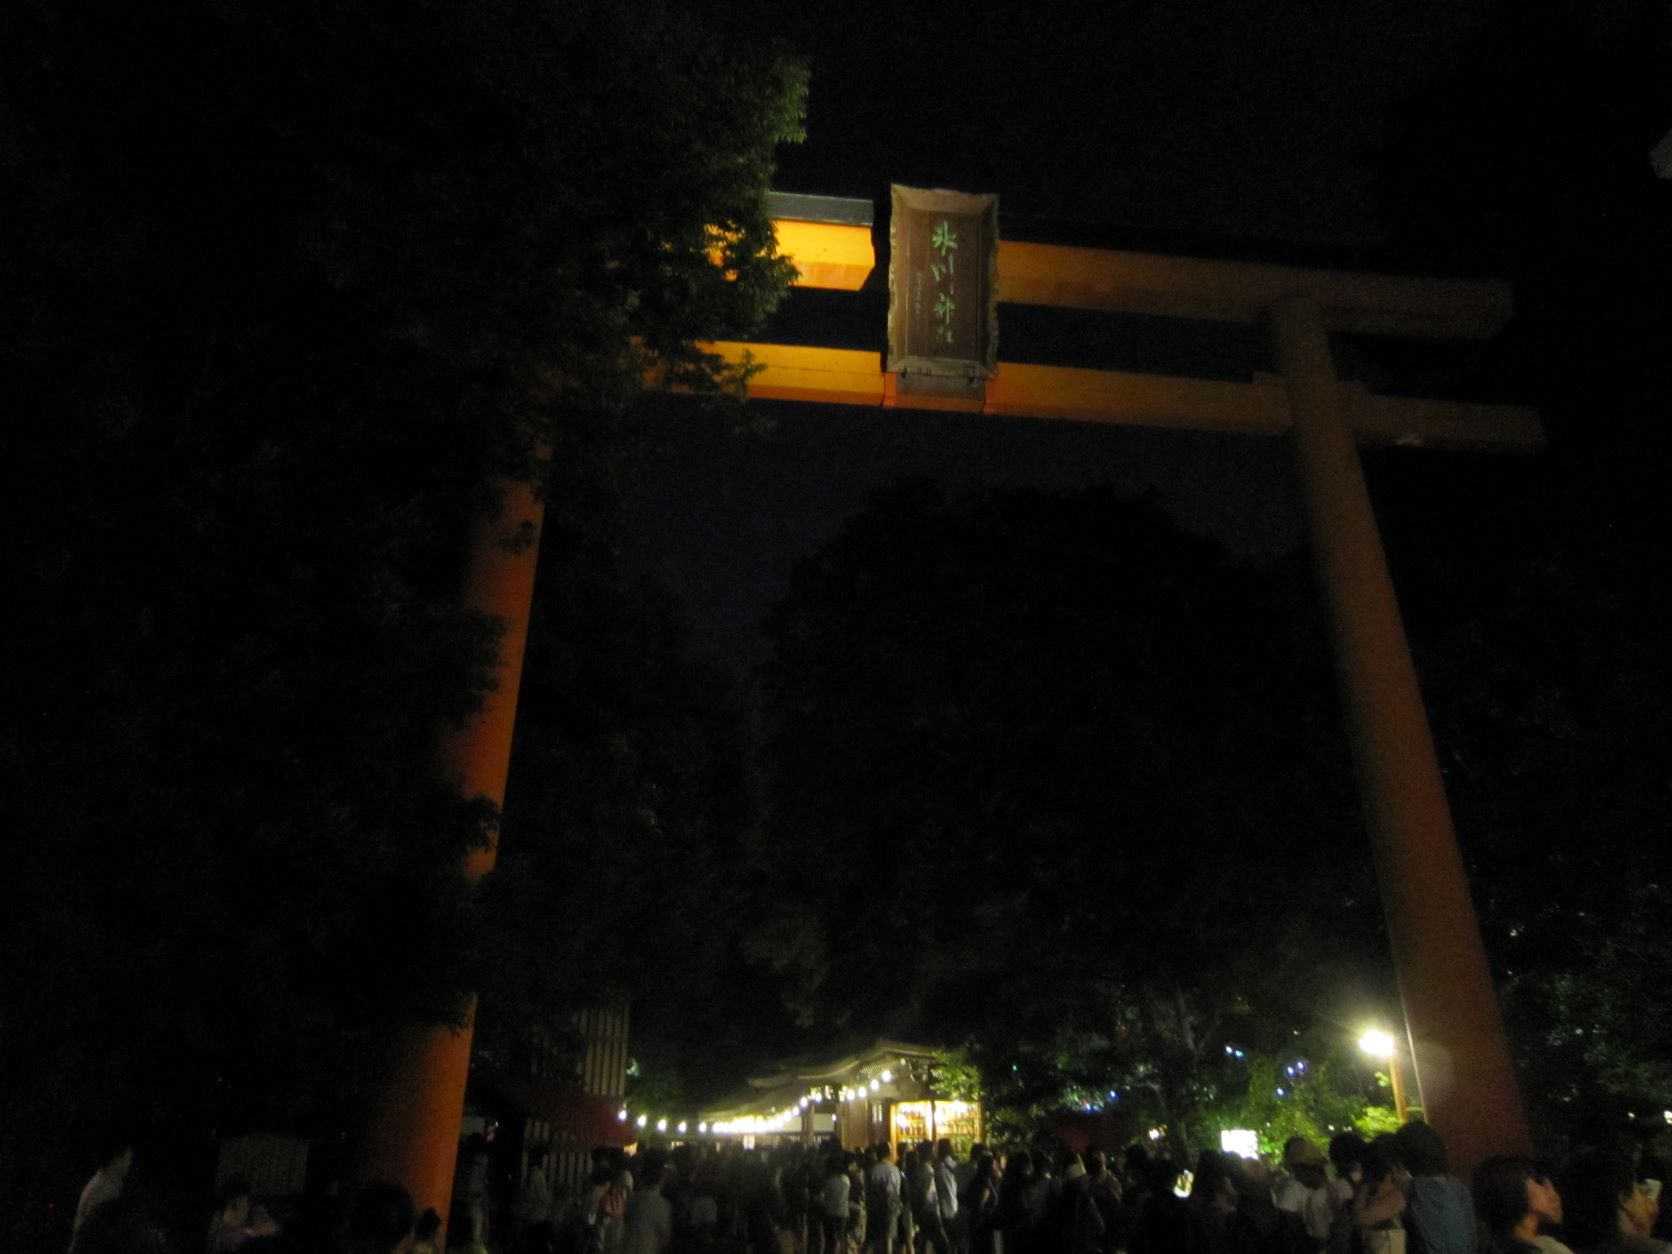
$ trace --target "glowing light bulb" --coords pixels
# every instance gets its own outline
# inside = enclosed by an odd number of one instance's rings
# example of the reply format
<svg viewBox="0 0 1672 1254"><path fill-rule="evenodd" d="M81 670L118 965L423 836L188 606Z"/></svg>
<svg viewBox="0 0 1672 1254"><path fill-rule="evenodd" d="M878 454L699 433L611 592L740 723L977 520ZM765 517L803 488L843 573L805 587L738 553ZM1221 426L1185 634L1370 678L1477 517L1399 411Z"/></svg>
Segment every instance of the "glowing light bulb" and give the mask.
<svg viewBox="0 0 1672 1254"><path fill-rule="evenodd" d="M1395 1043L1393 1037L1385 1031L1378 1029L1370 1029L1363 1033L1359 1039L1358 1044L1365 1053L1378 1058L1391 1058L1395 1050Z"/></svg>

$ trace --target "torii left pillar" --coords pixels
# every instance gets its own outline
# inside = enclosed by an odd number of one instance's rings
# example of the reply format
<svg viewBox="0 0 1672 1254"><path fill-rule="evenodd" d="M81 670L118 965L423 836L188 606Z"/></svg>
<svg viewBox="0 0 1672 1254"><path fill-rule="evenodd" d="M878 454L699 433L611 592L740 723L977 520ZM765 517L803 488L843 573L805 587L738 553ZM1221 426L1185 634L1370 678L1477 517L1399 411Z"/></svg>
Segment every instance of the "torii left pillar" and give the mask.
<svg viewBox="0 0 1672 1254"><path fill-rule="evenodd" d="M543 508L531 483L507 480L500 484L501 505L497 515L477 520L461 595L465 610L497 620L502 628L492 686L478 711L461 726L443 732L439 748L439 768L465 798L487 798L498 810L503 806L534 584ZM470 1061L475 1003L472 999L463 1029L412 1023L397 1032L361 1145L354 1175L359 1182L392 1182L405 1187L420 1213L433 1207L445 1223L449 1213L457 1147ZM468 882L477 881L494 867L498 834L486 849L471 850L460 871Z"/></svg>

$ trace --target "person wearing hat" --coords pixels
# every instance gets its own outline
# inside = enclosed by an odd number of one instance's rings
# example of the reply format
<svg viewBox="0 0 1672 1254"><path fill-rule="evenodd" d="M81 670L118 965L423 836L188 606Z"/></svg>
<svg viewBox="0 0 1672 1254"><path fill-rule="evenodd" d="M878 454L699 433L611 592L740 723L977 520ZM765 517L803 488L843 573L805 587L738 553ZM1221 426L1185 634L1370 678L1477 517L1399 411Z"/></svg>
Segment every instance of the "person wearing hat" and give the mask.
<svg viewBox="0 0 1672 1254"><path fill-rule="evenodd" d="M1314 1247L1323 1251L1328 1245L1336 1207L1336 1198L1328 1180L1325 1156L1316 1144L1303 1137L1293 1137L1284 1146L1284 1165L1289 1177L1274 1189L1274 1202L1279 1209L1299 1215Z"/></svg>
<svg viewBox="0 0 1672 1254"><path fill-rule="evenodd" d="M1086 1170L1078 1153L1068 1153L1064 1160L1060 1189L1053 1200L1052 1211L1047 1220L1047 1229L1055 1239L1043 1243L1043 1248L1071 1254L1094 1254L1102 1248L1105 1224L1092 1196Z"/></svg>

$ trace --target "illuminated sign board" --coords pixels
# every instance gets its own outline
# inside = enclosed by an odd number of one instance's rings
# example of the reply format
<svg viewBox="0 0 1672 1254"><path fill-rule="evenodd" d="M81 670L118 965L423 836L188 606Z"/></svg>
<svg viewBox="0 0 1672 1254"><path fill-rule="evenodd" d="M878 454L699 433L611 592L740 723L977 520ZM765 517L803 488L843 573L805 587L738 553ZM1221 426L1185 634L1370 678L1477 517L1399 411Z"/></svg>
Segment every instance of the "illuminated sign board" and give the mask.
<svg viewBox="0 0 1672 1254"><path fill-rule="evenodd" d="M903 376L920 375L972 381L994 377L997 363L997 267L998 233L996 196L894 186L892 191L889 282L888 369Z"/></svg>

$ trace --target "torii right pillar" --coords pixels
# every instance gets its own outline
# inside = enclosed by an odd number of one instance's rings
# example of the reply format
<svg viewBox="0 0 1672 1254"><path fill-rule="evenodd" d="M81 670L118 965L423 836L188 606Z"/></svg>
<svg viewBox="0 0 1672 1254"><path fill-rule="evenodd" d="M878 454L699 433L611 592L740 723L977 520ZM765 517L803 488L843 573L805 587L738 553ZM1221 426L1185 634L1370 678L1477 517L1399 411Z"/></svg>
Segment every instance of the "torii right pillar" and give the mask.
<svg viewBox="0 0 1672 1254"><path fill-rule="evenodd" d="M1464 1176L1492 1153L1528 1153L1529 1137L1518 1086L1429 727L1353 436L1346 424L1327 334L1316 300L1303 294L1282 297L1267 310L1267 328L1288 393L1293 440L1316 570L1324 599L1344 710L1425 1117L1446 1140L1454 1172Z"/></svg>

